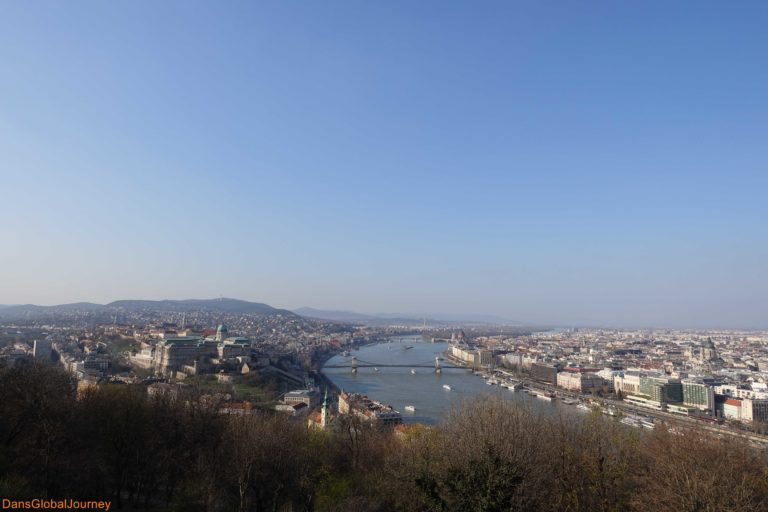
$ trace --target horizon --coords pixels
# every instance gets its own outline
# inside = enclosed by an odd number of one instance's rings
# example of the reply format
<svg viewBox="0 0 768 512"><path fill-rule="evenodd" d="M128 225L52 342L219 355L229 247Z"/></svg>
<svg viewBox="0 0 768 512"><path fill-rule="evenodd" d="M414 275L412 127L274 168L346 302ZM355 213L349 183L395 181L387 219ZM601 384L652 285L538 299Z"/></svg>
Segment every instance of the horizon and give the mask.
<svg viewBox="0 0 768 512"><path fill-rule="evenodd" d="M283 309L313 308L370 314L490 315L535 325L768 329L768 216L767 191L768 71L762 64L768 45L768 10L763 3L678 5L552 4L369 3L335 2L318 5L177 2L128 4L8 2L0 6L0 77L0 175L5 191L0 208L6 227L0 259L0 305L41 305L122 300L163 300L169 297L246 297Z"/></svg>
<svg viewBox="0 0 768 512"><path fill-rule="evenodd" d="M171 301L179 302L190 301L205 301L228 300L264 304L270 307L295 313L303 308L325 313L344 313L367 316L377 320L418 320L443 321L453 323L519 326L524 327L537 327L549 329L567 328L633 330L718 331L768 331L768 325L743 326L712 323L708 324L692 325L679 324L673 325L647 324L617 324L565 323L553 321L533 321L490 314L480 311L442 311L420 312L366 311L349 308L334 309L314 307L310 305L292 306L285 306L262 300L231 297L187 298L166 298L157 299L116 299L104 302L80 301L52 304L14 303L1 303L0 308L32 306L37 307L52 307L82 304L108 306L114 302L137 301L150 301L154 302Z"/></svg>

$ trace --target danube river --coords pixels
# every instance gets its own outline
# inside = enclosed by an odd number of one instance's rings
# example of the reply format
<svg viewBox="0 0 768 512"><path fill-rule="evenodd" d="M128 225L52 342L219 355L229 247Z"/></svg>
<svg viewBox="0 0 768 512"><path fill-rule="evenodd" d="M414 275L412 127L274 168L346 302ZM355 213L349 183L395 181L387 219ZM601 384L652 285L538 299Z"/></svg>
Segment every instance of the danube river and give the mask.
<svg viewBox="0 0 768 512"><path fill-rule="evenodd" d="M413 368L416 373L412 374L410 365L426 364L434 366L435 357L441 355L447 348L447 344L424 342L420 336L393 337L390 342L366 346L353 352L347 357L338 355L330 359L325 365L350 364L353 355L358 358L358 364L402 364L407 366L400 367L360 368L354 375L349 368L324 368L323 373L337 386L343 390L367 395L372 399L389 404L402 413L405 422L437 423L451 407L477 395L501 396L505 399L543 408L547 411L570 410L574 408L534 398L523 391L514 392L502 387L488 385L484 379L465 369L445 369L438 375L433 368ZM415 412L408 412L403 408L407 405L415 406ZM450 391L443 388L446 384L452 387Z"/></svg>

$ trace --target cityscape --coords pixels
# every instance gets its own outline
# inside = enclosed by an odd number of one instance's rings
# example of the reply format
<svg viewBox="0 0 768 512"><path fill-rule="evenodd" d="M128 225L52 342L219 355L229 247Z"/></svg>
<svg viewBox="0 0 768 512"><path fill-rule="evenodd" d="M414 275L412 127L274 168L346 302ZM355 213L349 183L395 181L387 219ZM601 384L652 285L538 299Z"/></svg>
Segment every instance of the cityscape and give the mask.
<svg viewBox="0 0 768 512"><path fill-rule="evenodd" d="M768 331L554 328L542 330L520 326L425 324L413 326L393 324L384 326L324 320L235 299L214 299L182 302L175 312L172 305L153 311L150 300L138 307L118 302L100 317L112 315L114 321L101 323L93 308L62 306L35 318L27 307L4 307L0 361L5 367L36 363L57 364L77 380L78 390L104 383L143 384L149 393L167 392L177 395L193 381L226 398L221 410L278 410L292 417L315 418L325 409L327 417L376 409L368 397L357 397L358 406L322 372L325 365L332 356L341 355L345 371L354 373L368 365L353 354L365 345L407 341L418 343L446 343L429 371L441 372L445 366L457 366L483 378L487 384L516 390L528 389L532 395L613 415L654 421L682 424L696 422L717 427L718 432L760 443L768 441L760 435L768 433ZM402 412L390 408L385 423L403 423ZM236 314L231 312L249 308L269 308L269 313ZM376 423L381 414L365 414L361 416ZM405 362L400 365L380 364L414 369L419 366Z"/></svg>
<svg viewBox="0 0 768 512"><path fill-rule="evenodd" d="M672 444L682 439L732 451L736 448L765 454L768 432L768 331L574 328L443 322L401 319L388 325L307 317L260 303L224 298L192 301L119 301L109 305L7 306L0 309L0 379L4 390L20 376L54 372L64 388L71 386L72 399L87 403L101 396L140 401L148 407L202 407L208 414L235 421L279 421L283 429L297 429L311 436L324 431L331 441L353 434L353 451L359 436L376 435L407 449L428 430L449 428L467 419L455 418L471 399L476 407L528 414L528 419L544 416L555 422L598 422L599 429L618 429L625 442L637 442L637 436L671 435ZM17 400L4 402L4 417L22 421L20 413L37 409L35 383ZM121 507L133 508L137 489L110 494ZM411 403L400 405L389 403L387 385L403 393ZM280 496L283 503L298 506L297 496L288 490ZM164 508L160 501L145 506ZM475 427L488 420L480 415ZM462 395L463 401L444 400Z"/></svg>
<svg viewBox="0 0 768 512"><path fill-rule="evenodd" d="M764 2L469 2L465 0L281 2L9 0L0 3L0 401L0 512L18 510L202 512L766 512L768 508L768 69L768 8Z"/></svg>

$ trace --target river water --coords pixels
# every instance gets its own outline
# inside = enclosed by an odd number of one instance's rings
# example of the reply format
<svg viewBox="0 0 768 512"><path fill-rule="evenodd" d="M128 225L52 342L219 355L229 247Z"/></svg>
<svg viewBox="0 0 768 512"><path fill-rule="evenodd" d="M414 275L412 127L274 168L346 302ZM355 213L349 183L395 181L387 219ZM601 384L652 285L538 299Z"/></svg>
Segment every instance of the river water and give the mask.
<svg viewBox="0 0 768 512"><path fill-rule="evenodd" d="M357 374L353 374L349 368L324 368L323 373L342 390L364 394L375 400L391 405L402 414L405 423L417 422L434 425L449 411L452 405L458 405L463 401L481 395L499 396L508 400L554 412L560 410L573 411L575 408L535 398L522 391L513 392L505 388L488 385L483 378L465 369L445 369L439 374L434 372L434 359L447 349L447 344L424 342L420 336L392 337L390 342L366 346L354 351L347 357L338 355L330 359L325 365L350 364L353 355L358 358L358 364L399 364L408 365L427 364L432 368L413 368L417 373L411 374L411 367L379 367L379 371L369 368L359 368ZM408 412L403 408L407 405L414 405L416 412ZM451 387L450 391L443 388L444 383Z"/></svg>

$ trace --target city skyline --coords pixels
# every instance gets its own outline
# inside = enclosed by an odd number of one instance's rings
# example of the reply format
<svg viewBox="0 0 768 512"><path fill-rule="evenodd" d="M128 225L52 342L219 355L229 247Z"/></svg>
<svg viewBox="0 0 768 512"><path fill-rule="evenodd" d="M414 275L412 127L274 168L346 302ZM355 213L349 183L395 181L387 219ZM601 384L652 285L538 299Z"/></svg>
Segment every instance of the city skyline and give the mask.
<svg viewBox="0 0 768 512"><path fill-rule="evenodd" d="M4 242L0 257L0 304L56 304L84 301L234 297L294 309L305 306L365 313L489 314L529 323L576 325L766 328L768 305L768 206L765 201L768 71L761 65L768 42L766 6L754 1L731 6L708 1L689 6L599 4L599 8L562 4L332 3L319 6L182 3L115 5L17 2L0 6L0 180Z"/></svg>

